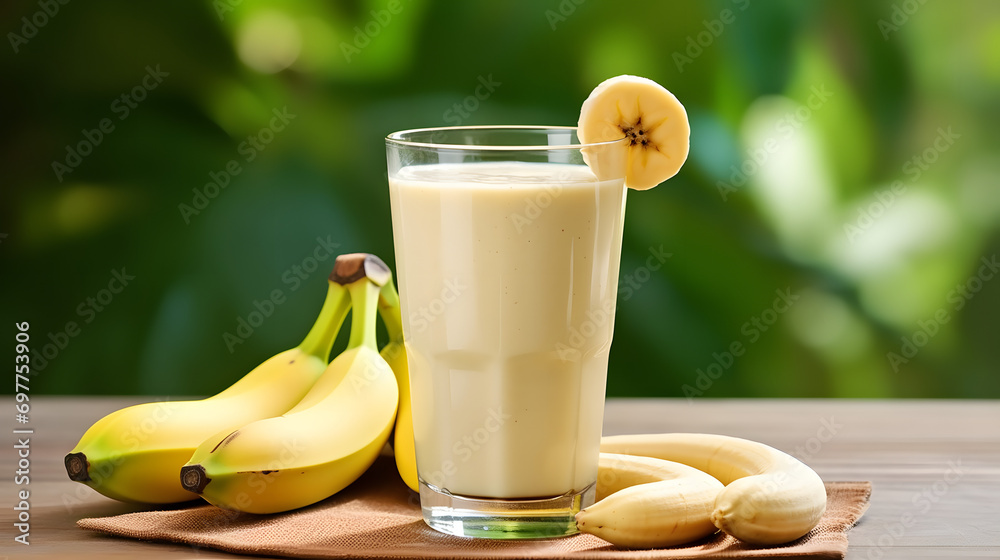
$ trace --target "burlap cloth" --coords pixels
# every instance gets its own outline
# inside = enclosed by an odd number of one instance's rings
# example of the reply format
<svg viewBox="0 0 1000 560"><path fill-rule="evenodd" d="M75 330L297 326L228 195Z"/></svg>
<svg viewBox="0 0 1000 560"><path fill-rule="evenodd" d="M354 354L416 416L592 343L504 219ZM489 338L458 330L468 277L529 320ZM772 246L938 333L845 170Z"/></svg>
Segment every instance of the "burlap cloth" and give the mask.
<svg viewBox="0 0 1000 560"><path fill-rule="evenodd" d="M82 518L77 524L83 528L136 539L166 541L212 548L235 553L303 558L431 558L494 559L568 557L613 559L778 557L783 558L843 558L847 548L847 532L867 510L871 489L869 482L827 482L828 507L819 525L802 539L777 547L758 547L747 545L721 533L684 547L649 550L623 550L590 535L527 541L496 541L448 536L430 529L423 523L416 496L400 480L391 457L382 456L362 478L335 496L316 505L289 513L270 515L240 514L205 505L180 509L138 512L102 518Z"/></svg>

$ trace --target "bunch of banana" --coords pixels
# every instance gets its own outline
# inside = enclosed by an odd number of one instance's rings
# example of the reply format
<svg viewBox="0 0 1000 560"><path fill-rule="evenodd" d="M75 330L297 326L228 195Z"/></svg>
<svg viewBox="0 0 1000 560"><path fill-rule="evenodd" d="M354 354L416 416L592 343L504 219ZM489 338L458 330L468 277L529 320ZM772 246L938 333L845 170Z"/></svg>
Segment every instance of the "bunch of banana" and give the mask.
<svg viewBox="0 0 1000 560"><path fill-rule="evenodd" d="M302 343L295 348L280 353L265 361L224 391L210 398L194 401L152 402L124 408L102 418L86 431L77 445L65 458L65 466L70 479L85 483L104 495L118 500L151 503L171 503L197 499L197 495L187 490L179 483L178 472L205 439L219 431L228 432L254 421L282 414L301 400L325 370L333 343L351 305L348 293L342 284L331 280L326 298L318 318Z"/></svg>
<svg viewBox="0 0 1000 560"><path fill-rule="evenodd" d="M249 423L237 429L218 432L200 445L179 473L183 487L220 507L254 513L274 513L306 506L331 496L361 476L375 460L388 440L396 416L399 393L392 369L380 354L376 345L376 322L381 290L391 278L389 268L374 255L356 254L338 257L331 279L347 286L353 305L351 332L347 349L330 363L321 377L300 402L282 415Z"/></svg>
<svg viewBox="0 0 1000 560"><path fill-rule="evenodd" d="M725 485L715 498L710 520L718 528L740 540L755 544L780 544L802 537L816 526L825 510L827 497L823 482L816 472L794 457L764 444L743 439L719 435L684 433L669 433L604 437L601 444L601 453L616 453L651 457L684 464L709 474ZM620 524L634 527L639 534L645 531L636 521L657 515L660 504L647 500L625 500L617 500L616 515L621 517ZM627 546L643 536L635 534L622 538L621 543ZM587 525L581 525L580 530L593 532Z"/></svg>

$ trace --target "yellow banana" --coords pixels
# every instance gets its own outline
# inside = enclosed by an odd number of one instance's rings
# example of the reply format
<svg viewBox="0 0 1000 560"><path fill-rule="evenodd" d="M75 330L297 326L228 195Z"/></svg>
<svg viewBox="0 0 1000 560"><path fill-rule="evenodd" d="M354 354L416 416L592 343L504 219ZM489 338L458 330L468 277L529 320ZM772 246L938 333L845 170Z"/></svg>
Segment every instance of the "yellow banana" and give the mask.
<svg viewBox="0 0 1000 560"><path fill-rule="evenodd" d="M379 311L389 336L389 340L380 353L390 366L396 378L399 390L399 402L393 439L393 450L398 472L408 487L419 493L411 409L407 358L404 342L399 297L391 278L382 286L379 301Z"/></svg>
<svg viewBox="0 0 1000 560"><path fill-rule="evenodd" d="M797 459L765 444L728 436L704 434L668 433L603 437L600 451L660 458L685 464L708 473L727 486L716 498L712 519L716 527L741 540L755 544L777 544L792 541L805 535L816 526L825 510L827 496L822 479L809 467Z"/></svg>
<svg viewBox="0 0 1000 560"><path fill-rule="evenodd" d="M180 479L184 487L220 507L253 513L274 513L306 506L331 496L361 476L376 459L389 437L397 411L398 389L392 370L377 351L375 326L380 287L391 275L385 264L374 255L354 254L338 257L332 278L348 287L353 305L351 333L347 349L335 359L301 402L283 415L250 423L234 431L218 433L205 441L180 471Z"/></svg>
<svg viewBox="0 0 1000 560"><path fill-rule="evenodd" d="M678 463L654 458L608 453L600 453L597 486L597 502L576 514L577 528L582 532L592 534L619 546L634 548L644 548L674 546L702 538L717 531L711 519L716 497L724 487L717 479L697 469Z"/></svg>
<svg viewBox="0 0 1000 560"><path fill-rule="evenodd" d="M228 388L214 396L203 400L154 402L127 407L105 416L84 433L80 441L65 458L65 466L70 479L85 483L104 495L118 500L151 503L171 503L196 499L197 495L183 489L176 473L205 438L221 430L231 430L255 420L282 414L302 399L324 371L333 343L350 306L349 294L342 285L331 282L319 317L302 343L297 347L280 353L265 361Z"/></svg>

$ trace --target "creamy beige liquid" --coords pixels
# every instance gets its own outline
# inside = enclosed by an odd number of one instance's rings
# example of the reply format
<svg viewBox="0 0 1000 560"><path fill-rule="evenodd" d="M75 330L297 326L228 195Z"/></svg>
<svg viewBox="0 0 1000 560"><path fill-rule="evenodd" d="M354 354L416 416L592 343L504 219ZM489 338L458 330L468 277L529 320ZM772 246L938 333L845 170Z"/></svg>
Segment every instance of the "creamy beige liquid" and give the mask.
<svg viewBox="0 0 1000 560"><path fill-rule="evenodd" d="M457 495L502 498L551 497L582 490L596 480L608 357L611 344L619 267L625 192L622 180L599 182L586 166L545 163L505 163L438 164L406 167L389 179L397 267L411 378L414 432L419 476L424 482Z"/></svg>

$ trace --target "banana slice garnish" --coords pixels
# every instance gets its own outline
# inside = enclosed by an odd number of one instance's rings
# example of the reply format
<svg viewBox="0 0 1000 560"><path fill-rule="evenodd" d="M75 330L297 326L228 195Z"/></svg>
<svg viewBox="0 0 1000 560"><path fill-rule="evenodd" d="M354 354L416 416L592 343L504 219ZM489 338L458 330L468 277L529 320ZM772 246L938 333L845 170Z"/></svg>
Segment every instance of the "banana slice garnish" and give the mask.
<svg viewBox="0 0 1000 560"><path fill-rule="evenodd" d="M625 186L636 190L647 190L674 176L686 160L689 150L690 127L685 109L673 94L652 80L638 76L622 75L604 81L593 90L582 106L578 126L578 136L582 143L607 142L626 137L628 154Z"/></svg>

